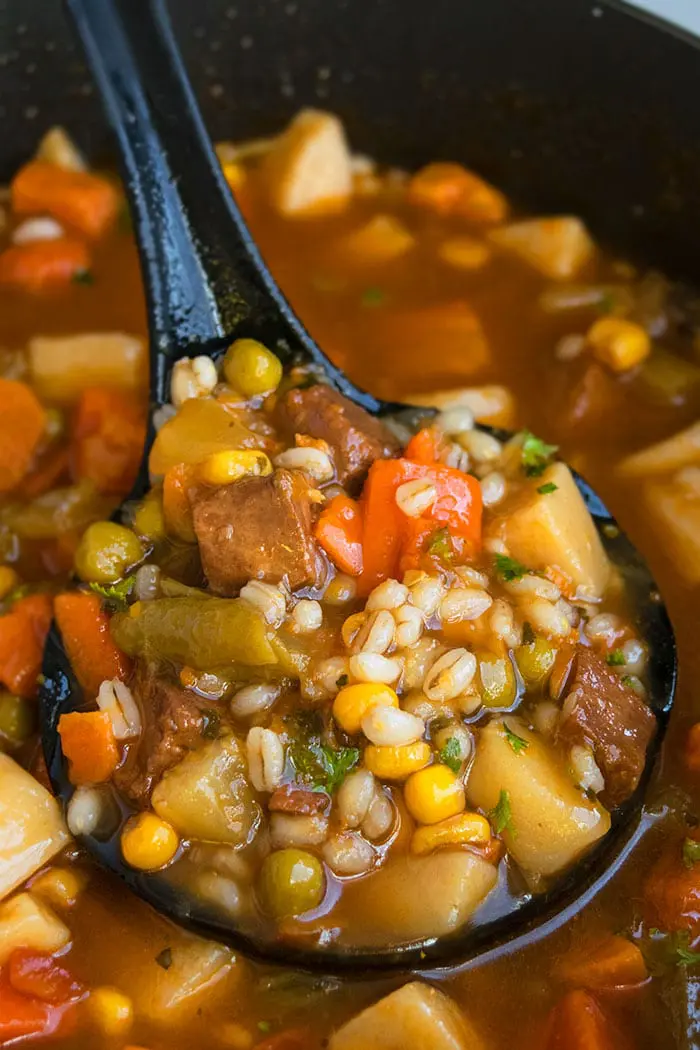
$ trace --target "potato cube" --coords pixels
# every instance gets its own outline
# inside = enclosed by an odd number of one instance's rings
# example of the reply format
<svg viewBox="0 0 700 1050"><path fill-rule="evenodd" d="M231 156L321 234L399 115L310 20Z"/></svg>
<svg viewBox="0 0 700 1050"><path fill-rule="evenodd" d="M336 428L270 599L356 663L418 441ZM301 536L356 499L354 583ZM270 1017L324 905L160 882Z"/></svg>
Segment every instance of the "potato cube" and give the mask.
<svg viewBox="0 0 700 1050"><path fill-rule="evenodd" d="M21 893L0 904L0 966L6 962L16 948L28 948L44 952L53 953L64 947L70 940L70 931L53 912L30 893Z"/></svg>
<svg viewBox="0 0 700 1050"><path fill-rule="evenodd" d="M410 1047L422 1050L483 1050L485 1044L457 1005L444 993L420 981L414 981L393 992L365 1010L347 1023L330 1038L329 1050L403 1050Z"/></svg>
<svg viewBox="0 0 700 1050"><path fill-rule="evenodd" d="M680 577L688 587L700 584L700 492L693 493L680 480L671 478L667 481L649 482L644 489L644 502L647 508L648 518L661 540L663 554L672 564ZM687 468L687 470L696 470L699 468Z"/></svg>
<svg viewBox="0 0 700 1050"><path fill-rule="evenodd" d="M29 364L38 392L53 402L68 403L76 401L86 386L111 386L129 389L141 388L146 378L147 358L144 340L118 331L102 333L87 333L65 336L37 336L29 341L28 348Z"/></svg>
<svg viewBox="0 0 700 1050"><path fill-rule="evenodd" d="M629 476L641 476L671 472L687 465L700 463L700 420L679 433L629 456L620 463L620 473Z"/></svg>
<svg viewBox="0 0 700 1050"><path fill-rule="evenodd" d="M510 429L515 426L516 410L515 403L512 393L507 387L496 385L484 385L484 386L462 387L427 392L419 391L406 395L404 399L409 404L421 406L433 407L441 411L464 407L469 408L477 422Z"/></svg>
<svg viewBox="0 0 700 1050"><path fill-rule="evenodd" d="M570 471L566 464L558 462L549 466L540 477L534 479L518 505L494 519L489 527L489 536L502 539L510 555L532 570L555 569L570 580L574 588L593 597L601 597L610 579L610 565L598 532ZM557 488L539 493L539 488L549 489L550 484Z"/></svg>
<svg viewBox="0 0 700 1050"><path fill-rule="evenodd" d="M351 158L341 122L331 114L307 108L300 112L283 134L275 141L263 162L264 171L272 204L283 215L292 216L326 213L342 209L352 193L352 171Z"/></svg>
<svg viewBox="0 0 700 1050"><path fill-rule="evenodd" d="M380 214L375 216L361 227L338 241L334 249L334 255L340 262L354 264L361 266L372 266L386 263L404 254L414 246L416 240L402 222L393 216Z"/></svg>
<svg viewBox="0 0 700 1050"><path fill-rule="evenodd" d="M500 248L517 256L547 277L554 279L570 279L578 274L595 253L595 246L582 221L574 216L561 216L526 220L495 229L489 235L491 242Z"/></svg>
<svg viewBox="0 0 700 1050"><path fill-rule="evenodd" d="M7 755L0 753L0 899L6 896L44 865L69 842L69 835L57 802L41 784Z"/></svg>

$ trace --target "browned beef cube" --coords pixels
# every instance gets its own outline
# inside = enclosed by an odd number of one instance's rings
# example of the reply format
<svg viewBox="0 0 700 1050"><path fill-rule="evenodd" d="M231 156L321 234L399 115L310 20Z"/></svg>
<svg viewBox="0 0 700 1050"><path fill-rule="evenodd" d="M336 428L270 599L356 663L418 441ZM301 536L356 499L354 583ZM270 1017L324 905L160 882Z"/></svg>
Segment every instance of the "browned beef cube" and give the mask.
<svg viewBox="0 0 700 1050"><path fill-rule="evenodd" d="M141 710L143 730L138 740L128 747L125 761L115 773L114 781L118 789L141 806L149 800L152 789L166 771L176 764L190 751L202 744L202 731L205 725L204 718L194 695L150 669L141 666L131 687Z"/></svg>
<svg viewBox="0 0 700 1050"><path fill-rule="evenodd" d="M313 537L312 514L308 482L302 472L280 469L265 477L250 476L218 489L199 489L190 494L195 528L203 567L211 589L219 595L234 596L244 584L253 578L276 584L286 578L290 589L320 585L324 576L324 562Z"/></svg>
<svg viewBox="0 0 700 1050"><path fill-rule="evenodd" d="M631 795L638 783L645 764L646 752L656 726L656 720L650 709L633 689L623 683L619 675L610 669L599 655L588 647L578 646L572 671L571 685L564 703L558 736L568 745L590 745L605 780L605 790L600 799L608 806L617 806Z"/></svg>
<svg viewBox="0 0 700 1050"><path fill-rule="evenodd" d="M362 480L375 459L390 457L396 453L399 447L396 439L383 423L327 385L320 384L306 389L293 389L285 397L278 408L278 421L281 429L291 440L296 433L324 440L331 447L339 484Z"/></svg>

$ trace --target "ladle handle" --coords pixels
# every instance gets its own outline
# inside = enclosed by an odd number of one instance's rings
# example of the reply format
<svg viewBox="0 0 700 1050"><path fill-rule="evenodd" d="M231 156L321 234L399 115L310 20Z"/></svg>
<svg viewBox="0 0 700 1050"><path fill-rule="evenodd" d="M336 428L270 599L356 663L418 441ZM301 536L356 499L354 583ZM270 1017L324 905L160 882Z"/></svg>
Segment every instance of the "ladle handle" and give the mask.
<svg viewBox="0 0 700 1050"><path fill-rule="evenodd" d="M325 369L337 386L372 409L374 399L359 391L331 364L295 316L266 267L223 176L182 63L163 0L66 0L118 144L146 288L151 344L151 392L155 402L167 401L167 383L172 362L185 354L211 354L239 335L253 335L275 346L283 339L292 351L300 349Z"/></svg>

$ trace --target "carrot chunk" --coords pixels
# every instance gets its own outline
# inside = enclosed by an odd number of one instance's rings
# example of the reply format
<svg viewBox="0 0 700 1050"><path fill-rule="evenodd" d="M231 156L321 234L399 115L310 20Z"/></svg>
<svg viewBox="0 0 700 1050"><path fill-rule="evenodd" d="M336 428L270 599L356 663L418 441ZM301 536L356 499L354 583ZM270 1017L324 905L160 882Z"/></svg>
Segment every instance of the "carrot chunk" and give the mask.
<svg viewBox="0 0 700 1050"><path fill-rule="evenodd" d="M110 718L106 712L95 711L93 712L73 712L61 715L58 724L58 729L64 754L69 761L69 776L72 783L76 785L99 783L109 779L116 768L119 760L119 753Z"/></svg>
<svg viewBox="0 0 700 1050"><path fill-rule="evenodd" d="M117 648L112 639L109 628L109 618L102 609L98 595L79 592L59 594L55 600L55 615L68 656L79 683L90 696L96 695L102 682L107 679L117 679L124 680L128 677L131 667L128 657Z"/></svg>
<svg viewBox="0 0 700 1050"><path fill-rule="evenodd" d="M54 240L38 241L12 246L0 253L0 285L35 293L49 289L62 287L74 280L76 276L89 270L91 260L88 246L83 242L71 237L63 237Z"/></svg>
<svg viewBox="0 0 700 1050"><path fill-rule="evenodd" d="M683 844L677 843L660 857L651 870L644 886L644 895L647 917L651 925L655 925L668 932L688 931L692 944L700 934L700 864L696 863L688 866L684 863ZM688 839L696 839L695 834Z"/></svg>
<svg viewBox="0 0 700 1050"><path fill-rule="evenodd" d="M92 173L68 170L44 161L33 160L20 169L11 185L12 208L17 215L47 213L58 220L66 223L92 238L98 238L114 223L119 207L119 195L117 189L107 180Z"/></svg>
<svg viewBox="0 0 700 1050"><path fill-rule="evenodd" d="M39 593L16 601L10 612L0 618L0 682L12 692L20 696L29 698L35 696L37 689L37 681L41 668L44 644L50 626L52 614L52 601L49 595Z"/></svg>
<svg viewBox="0 0 700 1050"><path fill-rule="evenodd" d="M77 999L83 994L84 989L81 983L74 979L71 973L49 953L25 948L17 948L10 957L8 967L9 982L16 991L26 996L34 997L44 1002L58 1004Z"/></svg>
<svg viewBox="0 0 700 1050"><path fill-rule="evenodd" d="M408 191L409 199L414 203L442 214L457 214L474 223L499 223L506 218L508 211L507 200L503 194L477 175L456 163L437 162L428 165L416 173L410 180Z"/></svg>
<svg viewBox="0 0 700 1050"><path fill-rule="evenodd" d="M88 388L82 394L73 424L71 446L75 472L79 480L90 480L101 493L123 495L129 491L137 475L146 437L146 423L143 412L133 399L122 391L111 388Z"/></svg>
<svg viewBox="0 0 700 1050"><path fill-rule="evenodd" d="M30 466L32 458L44 433L46 425L46 412L29 386L22 382L0 378L0 494L10 491L21 481Z"/></svg>
<svg viewBox="0 0 700 1050"><path fill-rule="evenodd" d="M555 1007L550 1016L548 1028L548 1037L543 1045L544 1050L631 1050L630 1044L612 1024L591 995L585 990L574 990L567 993Z"/></svg>
<svg viewBox="0 0 700 1050"><path fill-rule="evenodd" d="M636 986L647 980L648 973L644 958L639 948L625 937L617 935L611 935L604 938L588 950L565 957L559 967L558 973L567 984L595 991Z"/></svg>
<svg viewBox="0 0 700 1050"><path fill-rule="evenodd" d="M442 449L445 443L440 432L433 427L425 427L412 436L405 450L405 457L415 462L427 464L437 463Z"/></svg>
<svg viewBox="0 0 700 1050"><path fill-rule="evenodd" d="M49 1036L57 1030L63 1018L64 1007L57 1007L33 997L28 997L15 990L5 976L0 976L0 1045L4 1046L26 1037L41 1036Z"/></svg>
<svg viewBox="0 0 700 1050"><path fill-rule="evenodd" d="M345 495L338 495L331 500L321 513L316 529L315 537L337 567L347 574L355 576L362 572L363 564L363 553L362 549L363 529L361 512L358 503Z"/></svg>

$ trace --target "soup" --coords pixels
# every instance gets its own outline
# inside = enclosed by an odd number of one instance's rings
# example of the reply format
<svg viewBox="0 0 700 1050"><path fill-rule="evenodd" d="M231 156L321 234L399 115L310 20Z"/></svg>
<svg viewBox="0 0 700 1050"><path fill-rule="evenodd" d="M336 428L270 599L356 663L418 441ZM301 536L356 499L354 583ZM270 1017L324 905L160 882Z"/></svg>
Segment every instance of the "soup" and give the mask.
<svg viewBox="0 0 700 1050"><path fill-rule="evenodd" d="M545 889L607 831L607 814L632 793L654 722L645 703L645 651L628 602L555 446L596 485L656 569L685 650L698 533L696 308L691 295L600 251L578 218L514 219L501 193L458 165L435 164L411 176L351 156L337 120L306 112L272 143L219 147L225 175L284 290L319 342L355 379L378 394L438 408L439 415L385 424L364 418L301 368L287 370L260 344L234 343L218 368L200 359L179 363L149 461L154 487L119 527L105 521L136 475L145 434L144 329L135 255L116 183L86 170L66 134L54 130L12 183L0 272L4 311L2 508L3 588L0 646L3 814L0 938L3 985L2 1038L52 1039L53 1045L267 1047L506 1046L524 1033L534 1046L612 1045L659 1046L673 1024L680 1040L692 1021L697 843L691 802L698 741L681 708L637 853L568 930L475 971L406 983L345 984L257 966L171 926L98 871L71 841L70 832L115 834L128 864L173 879L262 936L381 945L442 934L479 918L479 909ZM76 792L63 821L44 788L32 727L43 640L53 611L91 710L66 717L60 731ZM506 443L473 427L474 420L516 431ZM132 807L114 828L115 798ZM577 813L572 837L561 812ZM224 808L210 801L224 783Z"/></svg>

